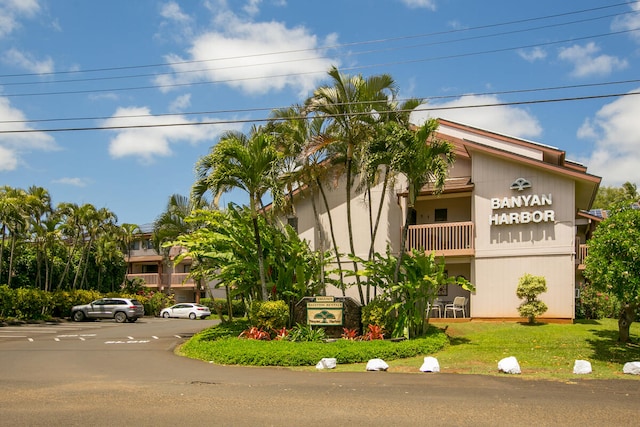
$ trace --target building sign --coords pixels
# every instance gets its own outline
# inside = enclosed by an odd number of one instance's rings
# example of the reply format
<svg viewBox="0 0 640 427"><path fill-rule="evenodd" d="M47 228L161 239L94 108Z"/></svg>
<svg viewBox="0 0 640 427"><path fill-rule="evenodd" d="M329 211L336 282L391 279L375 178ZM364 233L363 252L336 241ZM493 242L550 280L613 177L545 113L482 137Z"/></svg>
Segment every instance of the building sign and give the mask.
<svg viewBox="0 0 640 427"><path fill-rule="evenodd" d="M343 323L343 317L344 307L343 302L335 302L334 297L316 297L314 302L307 303L307 322L309 325L326 326L341 326Z"/></svg>
<svg viewBox="0 0 640 427"><path fill-rule="evenodd" d="M555 222L555 210L547 208L552 206L552 193L548 194L537 194L521 195L490 199L491 207L493 212L489 217L489 225L509 225L548 222ZM525 178L519 178L509 187L514 190L522 191L527 188L531 188L531 184Z"/></svg>

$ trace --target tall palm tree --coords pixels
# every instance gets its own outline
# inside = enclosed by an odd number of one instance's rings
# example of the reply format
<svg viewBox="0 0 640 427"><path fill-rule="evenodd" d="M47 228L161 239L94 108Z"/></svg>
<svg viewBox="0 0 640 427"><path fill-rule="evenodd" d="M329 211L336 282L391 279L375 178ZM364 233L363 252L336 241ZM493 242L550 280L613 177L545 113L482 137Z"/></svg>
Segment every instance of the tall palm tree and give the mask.
<svg viewBox="0 0 640 427"><path fill-rule="evenodd" d="M235 131L231 131L222 135L218 143L211 149L210 153L202 157L196 164L197 179L192 189L194 195L198 200L207 192L212 192L216 206L221 195L233 189L241 189L248 193L258 259L262 296L264 300L268 300L268 295L265 275L264 258L258 223L259 209L263 207L262 198L267 192L276 188L276 175L279 170L278 164L280 156L273 142L273 136L263 130L254 126L248 135Z"/></svg>
<svg viewBox="0 0 640 427"><path fill-rule="evenodd" d="M393 168L406 177L407 183L407 210L402 231L401 240L394 276L394 283L397 283L401 264L404 253L410 218L410 210L414 208L417 197L422 187L428 183L432 183L436 194L441 192L444 187L449 168L454 162L454 152L451 143L434 137L438 126L438 121L434 119L429 119L418 130L411 130L395 122L390 122L391 126L396 127L395 133L403 149L399 153L394 162Z"/></svg>
<svg viewBox="0 0 640 427"><path fill-rule="evenodd" d="M308 189L314 217L315 225L318 235L318 246L321 259L321 274L320 281L324 290L325 280L324 268L325 232L321 224L319 211L316 202L316 194L321 193L329 223L329 229L338 266L340 288L344 290L342 267L330 209L322 184L322 178L327 174L329 163L326 158L326 148L334 140L325 133L326 118L319 116L308 116L306 109L300 105L295 105L290 107L272 111L271 116L274 121L272 125L281 142L283 152L290 166L284 175L290 185L289 194L293 197L292 186Z"/></svg>
<svg viewBox="0 0 640 427"><path fill-rule="evenodd" d="M43 287L42 278L42 265L45 257L44 253L45 249L46 229L43 224L47 217L52 214L51 197L48 191L44 187L30 186L26 193L25 211L28 215L30 226L31 237L36 249L36 283L39 287Z"/></svg>
<svg viewBox="0 0 640 427"><path fill-rule="evenodd" d="M372 137L377 119L380 113L386 112L389 108L389 103L396 95L396 85L392 77L386 74L364 78L360 75L352 76L341 74L336 67L332 67L328 73L332 80L332 85L322 86L314 91L314 95L307 103L310 109L330 117L333 123L331 127L334 131L345 162L346 182L346 201L347 223L350 252L355 255L351 213L351 199L354 171L354 159L358 153ZM365 305L365 300L358 276L356 278L361 303ZM354 261L354 270L358 268Z"/></svg>
<svg viewBox="0 0 640 427"><path fill-rule="evenodd" d="M3 186L0 198L0 220L2 223L2 249L0 249L0 274L2 271L3 251L5 244L5 240L7 233L10 239L10 248L9 261L7 271L7 285L11 285L14 257L17 244L20 238L24 237L29 223L28 219L27 204L27 194L23 189L12 188L8 186Z"/></svg>

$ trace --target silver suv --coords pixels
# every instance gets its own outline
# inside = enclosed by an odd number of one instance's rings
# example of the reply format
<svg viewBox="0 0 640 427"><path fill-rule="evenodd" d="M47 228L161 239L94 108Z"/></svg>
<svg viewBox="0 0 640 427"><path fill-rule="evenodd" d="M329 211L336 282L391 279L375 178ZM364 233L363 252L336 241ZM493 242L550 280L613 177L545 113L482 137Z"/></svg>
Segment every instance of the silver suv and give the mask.
<svg viewBox="0 0 640 427"><path fill-rule="evenodd" d="M72 306L71 315L72 320L78 322L89 319L108 319L113 318L116 322L121 323L127 321L134 322L139 318L144 316L144 306L138 300L125 298L101 298L89 304Z"/></svg>

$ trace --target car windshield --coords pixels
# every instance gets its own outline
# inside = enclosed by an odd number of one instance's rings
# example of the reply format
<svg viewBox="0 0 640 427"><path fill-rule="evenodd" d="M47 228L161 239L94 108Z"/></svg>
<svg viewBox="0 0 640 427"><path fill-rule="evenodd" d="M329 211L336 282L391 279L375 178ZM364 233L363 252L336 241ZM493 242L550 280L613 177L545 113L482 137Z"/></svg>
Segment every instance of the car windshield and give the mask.
<svg viewBox="0 0 640 427"><path fill-rule="evenodd" d="M137 306L139 305L143 305L137 300L133 299L132 301L131 299L132 304Z"/></svg>

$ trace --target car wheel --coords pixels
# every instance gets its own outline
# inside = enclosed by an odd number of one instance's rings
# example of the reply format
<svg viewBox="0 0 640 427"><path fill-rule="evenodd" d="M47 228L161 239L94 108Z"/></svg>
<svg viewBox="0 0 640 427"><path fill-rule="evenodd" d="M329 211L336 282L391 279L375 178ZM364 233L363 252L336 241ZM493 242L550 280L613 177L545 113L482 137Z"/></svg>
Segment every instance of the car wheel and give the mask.
<svg viewBox="0 0 640 427"><path fill-rule="evenodd" d="M163 318L168 318L170 317L170 313L168 312L164 312L162 315Z"/></svg>
<svg viewBox="0 0 640 427"><path fill-rule="evenodd" d="M115 321L118 323L123 323L127 320L127 316L126 313L122 312L117 312L114 316Z"/></svg>
<svg viewBox="0 0 640 427"><path fill-rule="evenodd" d="M85 318L85 316L83 312L81 311L75 311L72 315L72 319L77 322L80 322L84 320Z"/></svg>
<svg viewBox="0 0 640 427"><path fill-rule="evenodd" d="M196 315L195 313L191 313L190 312L189 317L191 320L195 320L197 316Z"/></svg>

